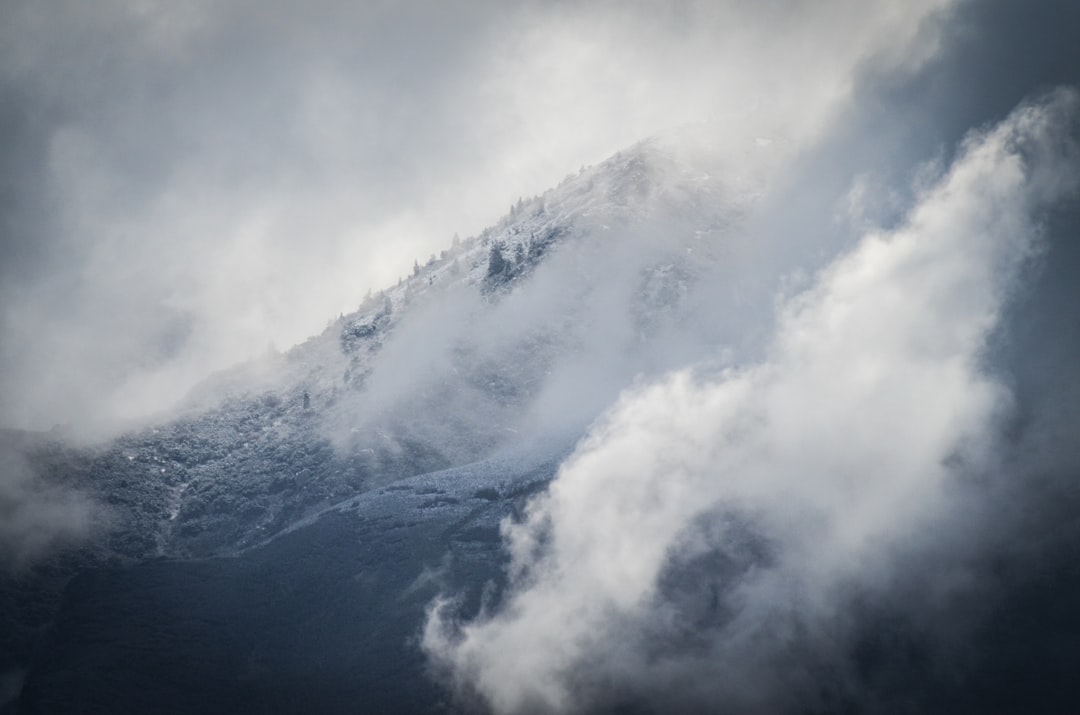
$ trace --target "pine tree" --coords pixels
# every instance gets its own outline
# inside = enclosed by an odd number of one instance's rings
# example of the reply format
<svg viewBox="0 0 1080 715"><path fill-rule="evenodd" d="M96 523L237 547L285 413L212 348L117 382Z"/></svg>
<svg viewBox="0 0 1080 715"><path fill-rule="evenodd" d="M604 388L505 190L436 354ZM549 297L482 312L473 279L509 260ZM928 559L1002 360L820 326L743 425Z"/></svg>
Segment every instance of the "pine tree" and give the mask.
<svg viewBox="0 0 1080 715"><path fill-rule="evenodd" d="M506 272L508 264L502 252L502 243L497 241L492 243L489 255L489 262L487 274L489 278L494 278L500 276Z"/></svg>

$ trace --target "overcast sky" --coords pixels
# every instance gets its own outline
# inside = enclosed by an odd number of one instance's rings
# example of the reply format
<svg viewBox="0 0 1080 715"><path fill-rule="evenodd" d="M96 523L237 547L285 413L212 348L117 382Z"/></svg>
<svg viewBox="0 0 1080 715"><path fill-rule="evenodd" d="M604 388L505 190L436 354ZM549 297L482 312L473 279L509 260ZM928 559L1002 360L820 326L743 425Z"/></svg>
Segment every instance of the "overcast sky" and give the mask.
<svg viewBox="0 0 1080 715"><path fill-rule="evenodd" d="M139 416L168 406L210 371L304 339L433 252L492 223L518 196L539 193L583 164L591 164L649 134L689 122L721 121L799 140L836 131L838 115L866 127L888 114L893 151L934 152L972 126L1001 118L1025 95L1047 85L1077 80L1076 11L1068 2L760 2L342 2L105 0L97 3L3 0L0 14L0 424L31 428Z"/></svg>

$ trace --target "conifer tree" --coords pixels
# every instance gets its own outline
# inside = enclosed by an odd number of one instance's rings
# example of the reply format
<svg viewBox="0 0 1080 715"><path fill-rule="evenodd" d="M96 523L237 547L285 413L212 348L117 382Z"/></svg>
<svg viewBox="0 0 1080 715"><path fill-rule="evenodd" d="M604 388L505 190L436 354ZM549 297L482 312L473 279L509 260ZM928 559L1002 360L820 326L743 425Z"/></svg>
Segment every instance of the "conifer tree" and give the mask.
<svg viewBox="0 0 1080 715"><path fill-rule="evenodd" d="M488 278L494 278L500 276L505 273L508 267L508 263L503 255L501 242L493 242L489 253Z"/></svg>

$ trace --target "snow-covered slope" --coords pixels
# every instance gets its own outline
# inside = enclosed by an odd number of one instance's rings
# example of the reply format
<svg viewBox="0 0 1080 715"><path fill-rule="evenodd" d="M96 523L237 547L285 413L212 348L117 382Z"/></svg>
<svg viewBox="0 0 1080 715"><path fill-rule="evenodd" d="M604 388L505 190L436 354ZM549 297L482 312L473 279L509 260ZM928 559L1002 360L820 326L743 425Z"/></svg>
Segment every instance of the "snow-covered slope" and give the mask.
<svg viewBox="0 0 1080 715"><path fill-rule="evenodd" d="M58 434L20 436L19 449L41 481L86 495L100 526L89 541L0 582L0 639L9 644L6 657L12 667L28 662L59 605L64 584L77 572L162 558L182 559L241 554L338 513L397 508L426 519L451 506L459 511L474 502L498 504L520 487L505 482L528 462L545 463L569 449L592 420L633 380L664 369L704 340L688 297L713 267L739 250L735 230L762 189L762 176L740 176L709 160L709 151L685 151L687 136L648 139L596 166L578 171L541 196L516 202L507 215L477 236L457 239L437 256L418 262L411 276L370 296L355 312L337 318L321 333L283 353L274 353L211 377L193 391L181 413L92 448L71 446ZM769 149L750 141L745 151L763 154L747 165L762 166ZM487 510L492 520L506 513L502 506Z"/></svg>
<svg viewBox="0 0 1080 715"><path fill-rule="evenodd" d="M215 375L193 392L184 415L86 452L50 443L33 457L42 470L61 475L108 502L113 522L105 550L125 557L200 556L232 552L263 541L332 503L402 478L474 462L519 443L541 439L565 445L637 375L662 368L671 345L694 334L684 310L687 293L716 260L733 250L733 230L760 189L751 179L722 181L707 166L681 160L678 141L651 139L568 178L544 195L516 203L503 219L479 235L459 240L415 269L413 275L368 298L357 311L334 320L324 332L291 349Z"/></svg>

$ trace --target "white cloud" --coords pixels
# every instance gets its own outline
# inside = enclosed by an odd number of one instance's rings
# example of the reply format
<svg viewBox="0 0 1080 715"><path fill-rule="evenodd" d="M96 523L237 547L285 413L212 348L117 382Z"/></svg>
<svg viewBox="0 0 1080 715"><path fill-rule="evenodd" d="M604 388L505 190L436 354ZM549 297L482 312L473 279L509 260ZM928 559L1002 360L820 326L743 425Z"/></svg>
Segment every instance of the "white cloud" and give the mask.
<svg viewBox="0 0 1080 715"><path fill-rule="evenodd" d="M853 593L884 587L899 554L919 549L946 522L956 491L951 486L959 465L978 472L994 455L988 440L1010 397L1005 389L979 369L982 352L1026 260L1038 249L1038 219L1044 208L1075 188L1075 150L1069 135L1079 102L1075 92L1062 90L1035 104L1019 108L997 127L969 138L948 173L924 191L902 226L889 233L870 234L821 273L812 287L784 305L768 357L758 364L716 374L688 369L624 396L560 470L547 493L531 501L524 522L503 524L511 559L509 590L497 610L468 623L455 623L451 601L434 603L423 641L434 661L463 694L477 695L497 712L570 712L601 704L611 692L682 700L683 706L722 702L736 712L778 712L815 693L813 672L843 667L844 609Z"/></svg>

